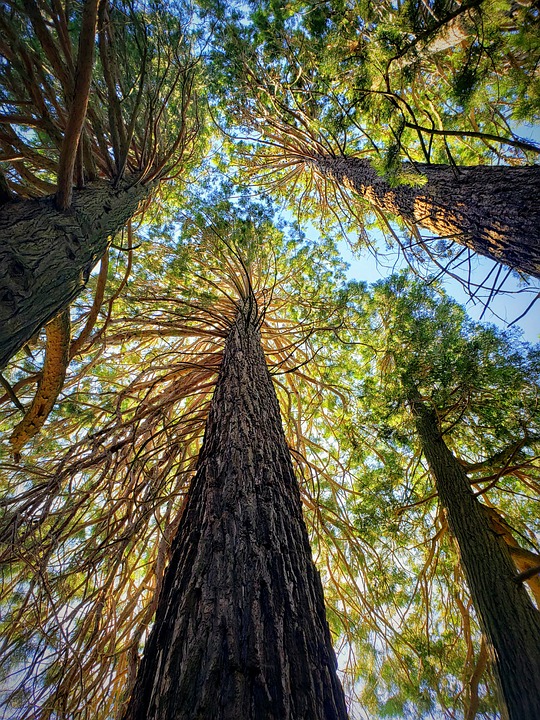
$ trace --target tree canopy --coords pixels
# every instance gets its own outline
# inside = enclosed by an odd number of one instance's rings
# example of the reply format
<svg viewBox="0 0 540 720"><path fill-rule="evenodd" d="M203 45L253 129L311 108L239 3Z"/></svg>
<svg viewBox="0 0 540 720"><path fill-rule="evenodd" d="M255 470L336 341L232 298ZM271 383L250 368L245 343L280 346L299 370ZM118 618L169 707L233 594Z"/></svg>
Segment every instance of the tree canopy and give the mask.
<svg viewBox="0 0 540 720"><path fill-rule="evenodd" d="M44 295L57 293L48 311L25 323L26 335L1 376L0 419L0 701L6 718L121 718L127 710L199 456L227 339L242 300L253 294L262 342L300 490L313 556L322 579L326 610L351 718L498 718L503 707L489 638L451 518L417 421L419 402L466 478L475 502L536 614L540 604L539 546L540 346L525 343L517 329L473 322L445 290L441 279L467 266L477 245L463 237L507 238L511 251L519 244L511 228L480 229L459 203L509 208L519 226L533 203L539 147L521 136L520 124L538 120L538 10L530 2L343 2L171 3L40 3L7 1L0 7L0 185L4 231L14 216L80 218L91 226L93 207L109 207L113 195L126 211L78 266L75 240L61 261L75 265L69 291L43 273ZM339 243L354 232L356 248L375 245L379 229L413 266L371 285L348 276ZM26 254L16 258L6 230L6 287L0 305L11 323L13 297L27 298L40 281ZM507 275L523 288L536 288L525 268L540 268L539 232L529 243L505 255L490 280L494 295ZM459 228L447 236L399 203L411 197L425 209ZM470 177L486 169L494 171L480 198ZM439 185L427 199L439 171L444 173L445 206ZM372 185L357 174L346 163L369 169ZM463 275L471 293L479 279ZM123 193L138 193L128 208ZM45 248L40 269L54 251Z"/></svg>

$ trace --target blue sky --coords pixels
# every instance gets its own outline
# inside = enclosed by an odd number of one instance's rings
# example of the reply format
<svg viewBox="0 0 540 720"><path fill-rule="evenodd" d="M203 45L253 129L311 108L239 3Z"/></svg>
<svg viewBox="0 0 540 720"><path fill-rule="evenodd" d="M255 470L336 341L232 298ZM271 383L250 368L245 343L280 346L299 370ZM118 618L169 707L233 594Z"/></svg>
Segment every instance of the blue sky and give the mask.
<svg viewBox="0 0 540 720"><path fill-rule="evenodd" d="M481 300L472 300L459 282L445 276L443 283L446 290L451 296L466 307L468 313L473 319L493 323L504 329L524 312L532 301L540 292L540 280L529 286L521 285L519 281L511 278L505 283L506 292L501 292L490 300L487 310ZM395 254L385 250L377 260L367 249L358 254L353 254L346 240L342 240L339 245L343 259L349 264L348 278L371 283L386 277L394 272L407 267L406 262ZM540 337L540 299L515 325L523 330L523 338L530 342L537 342ZM474 263L472 280L481 282L496 264L486 258L477 256ZM483 292L484 301L487 300L487 293Z"/></svg>
<svg viewBox="0 0 540 720"><path fill-rule="evenodd" d="M533 300L538 296L538 300L528 312L514 325L522 329L524 339L530 342L538 342L540 338L540 281L534 281L528 286L516 278L511 277L504 285L505 292L500 292L490 300L487 310L481 300L472 300L460 283L447 276L443 280L446 291L459 302L466 306L468 313L473 319L493 323L504 329L523 314ZM367 249L358 254L353 255L347 241L343 240L339 245L344 260L350 264L348 275L350 279L362 280L371 283L388 276L393 272L407 267L406 262L396 254L383 249L377 261ZM476 256L471 278L475 282L480 282L495 268L490 277L492 281L496 275L497 267L495 263L480 256ZM522 124L515 126L515 133L521 138L540 144L540 126ZM370 232L370 237L383 248L385 247L381 233ZM488 299L488 292L484 292L484 301Z"/></svg>

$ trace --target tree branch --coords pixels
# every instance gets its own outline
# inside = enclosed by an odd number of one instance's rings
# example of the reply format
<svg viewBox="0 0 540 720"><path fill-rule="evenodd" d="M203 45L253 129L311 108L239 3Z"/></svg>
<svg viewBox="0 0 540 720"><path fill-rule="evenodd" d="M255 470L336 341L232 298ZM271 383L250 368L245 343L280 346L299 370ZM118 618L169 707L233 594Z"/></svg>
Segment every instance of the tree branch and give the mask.
<svg viewBox="0 0 540 720"><path fill-rule="evenodd" d="M532 152L540 155L540 147L522 140L507 139L493 134L473 131L468 131L440 130L433 128L428 128L405 121L405 126L409 128L414 129L420 132L425 132L431 135L453 136L460 137L471 137L495 141L500 143L509 145L525 151Z"/></svg>
<svg viewBox="0 0 540 720"><path fill-rule="evenodd" d="M36 394L29 409L20 423L15 427L9 440L12 447L15 460L18 461L22 447L39 432L51 411L62 388L69 359L70 315L68 308L46 325L46 334L47 340L43 370Z"/></svg>
<svg viewBox="0 0 540 720"><path fill-rule="evenodd" d="M60 157L58 172L56 202L57 206L61 211L70 207L73 188L73 176L78 147L86 114L92 76L94 57L94 49L98 6L99 0L85 0L83 10L75 77L75 85L73 98L65 131Z"/></svg>

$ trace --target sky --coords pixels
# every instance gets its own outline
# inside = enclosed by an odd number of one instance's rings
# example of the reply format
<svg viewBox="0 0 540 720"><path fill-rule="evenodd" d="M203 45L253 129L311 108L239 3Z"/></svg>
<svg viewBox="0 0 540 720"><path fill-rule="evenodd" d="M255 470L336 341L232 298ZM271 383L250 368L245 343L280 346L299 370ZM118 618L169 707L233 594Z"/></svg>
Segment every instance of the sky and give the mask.
<svg viewBox="0 0 540 720"><path fill-rule="evenodd" d="M465 306L470 317L474 319L495 324L504 330L520 316L540 293L540 280L528 286L521 284L518 280L511 278L503 285L507 292L501 292L491 299L486 310L484 303L470 297L459 282L449 277L443 277L442 281L445 289L456 301ZM338 245L344 261L349 263L348 278L373 283L407 267L406 262L396 254L386 251L376 260L368 250L353 254L347 241L343 239ZM523 330L523 339L533 343L540 340L540 298L524 316L512 325ZM497 268L496 264L486 258L476 256L471 277L473 282L483 280L493 267ZM489 299L484 291L484 300ZM491 278L496 275L496 270L492 273Z"/></svg>
<svg viewBox="0 0 540 720"><path fill-rule="evenodd" d="M458 281L446 276L443 280L443 284L448 294L465 307L471 318L494 324L505 330L510 324L523 330L523 339L532 343L540 341L540 281L534 281L528 286L518 279L511 276L504 285L504 292L500 292L489 301L488 308L477 299L471 299L463 287ZM345 238L339 244L343 259L349 264L348 278L373 283L407 266L403 259L384 249L377 261L367 249L358 254L353 254ZM496 263L480 256L476 256L472 270L471 278L472 282L481 282L493 270L490 276L491 281L495 278L498 268ZM532 141L540 145L540 125L519 124L514 127L514 131L520 138ZM370 236L379 247L385 248L383 235L370 232ZM524 316L519 318L536 298L538 299ZM488 293L484 292L485 301Z"/></svg>

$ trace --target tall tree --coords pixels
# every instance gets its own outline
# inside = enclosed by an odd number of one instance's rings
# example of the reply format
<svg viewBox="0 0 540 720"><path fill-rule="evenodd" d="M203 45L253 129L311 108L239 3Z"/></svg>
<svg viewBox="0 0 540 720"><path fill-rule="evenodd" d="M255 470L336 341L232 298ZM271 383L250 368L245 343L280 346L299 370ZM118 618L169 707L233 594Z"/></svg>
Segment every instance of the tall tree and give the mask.
<svg viewBox="0 0 540 720"><path fill-rule="evenodd" d="M139 232L130 241L138 247L127 292L122 296L130 260L118 247L111 247L110 285L84 352L68 367L64 389L40 436L30 441L19 466L3 451L1 469L0 539L3 678L0 699L10 720L23 717L31 703L37 717L103 718L123 715L158 599L197 459L225 340L236 317L238 292L244 288L246 269L264 316L260 334L281 407L304 506L304 516L325 589L328 617L342 663L351 675L346 688L370 717L429 717L442 712L471 720L476 712L496 718L495 686L471 601L442 509L421 457L419 443L399 379L406 368L413 372L425 400L434 406L443 420L446 441L465 469L483 504L499 516L497 534L533 548L539 521L530 495L538 491L538 355L526 362L510 341L503 344L493 331L467 326L463 310L433 292L395 280L371 296L357 283L343 288L338 256L331 241L305 242L291 227L284 237L267 222L261 208L250 210L247 222L240 206L228 209L213 196L211 206L194 218L198 200L191 199L182 225L147 238ZM101 271L71 311L75 333L84 337L103 275ZM6 374L24 404L37 366L26 356ZM1 399L3 429L9 430L19 418L7 392ZM44 339L39 338L32 351L40 359Z"/></svg>
<svg viewBox="0 0 540 720"><path fill-rule="evenodd" d="M283 407L288 441L293 449L296 468L302 470L301 494L315 507L318 480L310 474L324 463L304 458L304 425L295 414L301 381L305 398L311 386L315 405L324 383L310 379L309 363L316 350L315 343L339 323L339 308L334 301L330 278L339 280L334 249L305 243L297 236L284 237L268 223L264 208L255 208L249 222L239 206L222 215L225 208L214 200L215 209L193 217L193 209L175 235L155 235L150 242L137 234L133 244L143 244L133 261L134 273L127 298L116 297L112 316L101 312L90 348L68 368L64 390L38 441L30 441L19 466L4 458L2 477L5 499L0 520L0 562L7 584L3 586L5 618L2 628L3 671L16 679L3 685L1 700L16 718L31 701L40 717L64 713L80 718L121 716L132 687L171 551L194 470L225 341L236 314L236 299L247 269L259 306L265 308L261 334ZM19 483L42 463L52 473L45 482L37 481L28 497ZM73 325L85 327L88 308L81 300L73 310ZM21 371L14 367L8 376L24 400ZM42 600L39 624L34 623L37 597ZM122 287L125 269L121 264L115 280ZM25 597L12 593L19 582ZM34 561L39 555L40 572L36 575ZM114 247L110 271L117 265ZM312 535L318 532L308 515ZM33 352L41 353L41 339ZM61 438L70 437L68 449ZM33 366L30 357L22 365ZM276 285L275 272L283 281Z"/></svg>
<svg viewBox="0 0 540 720"><path fill-rule="evenodd" d="M395 429L381 427L379 431L405 450L407 442L404 426L395 420L407 404L412 414L419 452L426 457L443 514L458 548L460 560L486 640L492 664L498 678L503 716L514 718L533 717L538 713L540 654L540 612L533 599L538 600L536 581L531 584L532 598L523 584L539 570L540 556L523 548L520 553L509 525L505 523L497 507L513 512L504 501L505 492L532 491L535 502L538 496L534 450L538 442L534 377L538 374L537 354L533 349L527 359L511 349L508 339L487 328L466 326L452 302L434 302L433 293L397 277L379 285L366 305L372 309L369 322L380 326L383 376L375 388L366 383L363 394L386 396L388 405L382 415ZM411 509L434 496L428 491L424 499L414 494L405 505ZM484 443L487 458L479 463L466 459L469 453L477 454ZM421 482L416 472L406 483L417 489ZM520 576L525 558L529 558L531 571ZM509 481L514 474L519 484L514 490ZM504 381L506 398L499 396ZM444 531L444 522L435 537ZM504 480L506 487L496 489ZM488 449L495 439L495 449Z"/></svg>
<svg viewBox="0 0 540 720"><path fill-rule="evenodd" d="M195 150L199 127L196 93L197 60L191 52L186 11L180 5L157 2L146 8L120 2L100 3L90 0L68 9L57 3L39 5L32 0L16 1L2 5L0 16L2 65L0 75L3 103L0 118L1 176L0 237L0 368L47 322L70 304L83 287L93 266L104 253L110 238L125 225L160 182L181 175Z"/></svg>
<svg viewBox="0 0 540 720"><path fill-rule="evenodd" d="M446 509L450 528L457 541L461 560L472 596L488 642L501 691L501 711L512 720L537 717L540 711L540 610L534 606L523 585L523 580L517 577L508 547L494 532L480 503L475 497L465 470L447 447L441 433L436 413L423 402L418 390L405 379L406 389L423 451L434 477L442 506Z"/></svg>
<svg viewBox="0 0 540 720"><path fill-rule="evenodd" d="M461 166L457 171L448 165L414 163L408 167L402 165L399 172L408 173L409 183L396 186L380 177L369 161L352 157L328 157L315 155L312 159L304 159L322 176L343 185L378 210L390 216L397 217L408 226L425 228L436 236L459 243L478 253L540 279L540 216L535 198L540 190L540 167ZM414 181L417 172L418 186Z"/></svg>
<svg viewBox="0 0 540 720"><path fill-rule="evenodd" d="M155 624L145 647L145 653L125 720L191 718L280 718L346 719L344 695L336 675L336 662L325 617L322 584L313 563L302 515L299 492L281 423L279 406L261 347L259 329L261 319L253 294L239 302L238 313L229 333L205 431L205 437L158 604Z"/></svg>
<svg viewBox="0 0 540 720"><path fill-rule="evenodd" d="M538 156L538 147L513 135L510 119L521 119L513 87L497 81L513 72L507 61L516 35L486 16L491 12L490 2L467 5L408 3L397 9L389 3L373 9L366 3L300 3L281 8L267 2L239 21L233 12L223 27L223 51L215 50L214 64L223 68L217 73L216 88L223 98L223 114L245 139L244 127L251 128L252 170L261 174L273 171L281 191L287 185L300 189L303 197L316 187L324 206L335 212L343 209L353 220L371 210L383 225L394 219L414 233L413 243L425 242L417 228L443 239L442 258L454 242L534 277L540 277L537 194L540 181L538 166L514 167ZM467 82L461 77L455 51L446 46L431 56L421 55L403 69L396 61L417 49L423 33L435 40L445 21L460 12L472 15L474 22L465 41L469 51ZM534 37L535 16L524 10L521 40L529 52L523 66L523 98L529 98L531 120L538 111L538 100L533 79L539 49ZM477 101L473 108L471 96L453 90L448 78L454 78L457 87L469 83ZM485 20L489 25L489 44L476 27ZM501 22L506 10L495 11Z"/></svg>

